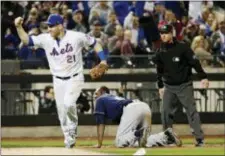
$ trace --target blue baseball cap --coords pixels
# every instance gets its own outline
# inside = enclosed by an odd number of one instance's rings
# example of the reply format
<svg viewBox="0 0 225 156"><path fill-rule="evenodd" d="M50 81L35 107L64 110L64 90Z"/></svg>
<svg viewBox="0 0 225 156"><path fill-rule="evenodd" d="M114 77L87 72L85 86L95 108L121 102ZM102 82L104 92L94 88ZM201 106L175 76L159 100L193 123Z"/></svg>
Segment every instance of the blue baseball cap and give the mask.
<svg viewBox="0 0 225 156"><path fill-rule="evenodd" d="M44 22L49 26L54 26L59 24L63 24L63 18L58 14L51 14L48 18L47 22Z"/></svg>

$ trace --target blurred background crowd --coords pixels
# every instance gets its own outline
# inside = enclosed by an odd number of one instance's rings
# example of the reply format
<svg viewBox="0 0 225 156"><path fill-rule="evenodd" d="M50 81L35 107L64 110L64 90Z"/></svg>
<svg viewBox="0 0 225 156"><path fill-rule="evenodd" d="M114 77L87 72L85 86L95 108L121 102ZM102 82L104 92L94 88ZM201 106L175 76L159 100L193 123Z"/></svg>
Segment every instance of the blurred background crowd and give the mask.
<svg viewBox="0 0 225 156"><path fill-rule="evenodd" d="M152 63L147 56L153 53L160 43L160 39L156 29L166 23L172 24L174 28L173 34L176 39L188 43L198 58L199 57L202 65L212 67L225 67L225 13L224 2L204 1L114 1L62 1L31 1L9 2L2 2L1 9L1 38L2 44L1 49L2 55L1 59L17 59L26 61L36 68L41 67L45 68L47 65L45 51L37 47L30 47L21 44L14 26L14 19L18 16L24 17L24 27L30 36L48 32L48 27L44 24L50 13L59 14L64 18L64 26L69 30L83 32L95 37L100 44L104 47L104 51L109 55L109 63L112 68L121 67L141 67L140 62L142 63L147 59L146 63L144 67L148 67ZM90 68L98 62L98 58L92 50L84 49L84 68ZM148 29L145 28L146 21L142 17L151 17L153 20L146 23L153 22L156 24L150 24ZM138 55L143 57L138 59ZM155 25L157 28L151 27Z"/></svg>

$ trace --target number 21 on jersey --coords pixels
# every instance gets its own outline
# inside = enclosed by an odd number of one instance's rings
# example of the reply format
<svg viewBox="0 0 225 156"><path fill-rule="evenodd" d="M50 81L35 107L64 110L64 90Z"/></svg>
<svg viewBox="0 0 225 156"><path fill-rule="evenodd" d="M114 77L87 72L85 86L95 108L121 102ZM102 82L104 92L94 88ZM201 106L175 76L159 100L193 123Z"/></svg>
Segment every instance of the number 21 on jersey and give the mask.
<svg viewBox="0 0 225 156"><path fill-rule="evenodd" d="M74 55L67 55L67 63L72 63L76 61L76 56Z"/></svg>

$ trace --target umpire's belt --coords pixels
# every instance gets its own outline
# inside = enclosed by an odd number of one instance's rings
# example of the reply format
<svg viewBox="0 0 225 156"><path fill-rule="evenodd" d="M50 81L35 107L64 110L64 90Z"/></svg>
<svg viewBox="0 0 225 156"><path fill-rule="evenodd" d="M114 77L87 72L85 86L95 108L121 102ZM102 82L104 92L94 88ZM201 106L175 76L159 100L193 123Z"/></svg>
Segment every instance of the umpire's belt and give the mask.
<svg viewBox="0 0 225 156"><path fill-rule="evenodd" d="M57 78L63 80L69 80L69 79L78 75L78 73L75 74L71 76L65 77L54 76Z"/></svg>

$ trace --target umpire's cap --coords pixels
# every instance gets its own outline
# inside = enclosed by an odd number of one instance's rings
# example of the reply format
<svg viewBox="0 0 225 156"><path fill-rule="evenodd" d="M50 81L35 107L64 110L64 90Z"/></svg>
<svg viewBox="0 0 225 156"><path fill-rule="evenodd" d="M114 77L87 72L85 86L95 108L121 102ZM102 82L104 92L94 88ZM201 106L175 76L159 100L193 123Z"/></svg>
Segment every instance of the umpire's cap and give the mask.
<svg viewBox="0 0 225 156"><path fill-rule="evenodd" d="M162 26L159 28L160 33L163 33L161 34L166 33L171 33L173 29L173 26L169 24L166 24Z"/></svg>
<svg viewBox="0 0 225 156"><path fill-rule="evenodd" d="M56 25L63 24L63 18L58 14L51 14L48 18L47 22L45 22L47 25L51 27Z"/></svg>

